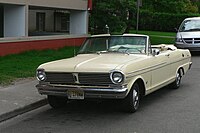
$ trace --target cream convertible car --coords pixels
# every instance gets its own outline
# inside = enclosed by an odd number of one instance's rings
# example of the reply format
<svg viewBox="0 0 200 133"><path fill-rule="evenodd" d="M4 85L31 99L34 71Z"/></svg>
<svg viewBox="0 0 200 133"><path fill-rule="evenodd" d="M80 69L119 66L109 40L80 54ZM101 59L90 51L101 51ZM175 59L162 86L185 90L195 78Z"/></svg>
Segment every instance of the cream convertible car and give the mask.
<svg viewBox="0 0 200 133"><path fill-rule="evenodd" d="M87 38L80 50L77 56L68 59L64 59L47 63L40 65L37 70L37 78L40 83L36 86L40 94L47 95L49 104L54 108L62 107L69 100L82 100L87 98L118 99L122 99L124 108L128 111L134 112L138 109L140 101L142 97L167 85L169 85L174 88L179 88L182 76L191 68L191 55L189 51L178 49L172 45L163 45L151 46L149 39L149 36L145 35L130 34L118 35L111 35L107 34L105 35L98 35Z"/></svg>

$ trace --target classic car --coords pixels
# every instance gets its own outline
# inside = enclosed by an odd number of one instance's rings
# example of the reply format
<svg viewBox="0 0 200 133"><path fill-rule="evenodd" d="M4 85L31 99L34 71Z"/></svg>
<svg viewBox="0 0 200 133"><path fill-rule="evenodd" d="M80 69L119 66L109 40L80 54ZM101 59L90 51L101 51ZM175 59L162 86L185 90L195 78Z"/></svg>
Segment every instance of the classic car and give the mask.
<svg viewBox="0 0 200 133"><path fill-rule="evenodd" d="M64 106L68 100L99 99L121 99L123 107L126 110L130 112L134 112L138 110L141 98L165 86L169 85L173 88L179 88L182 76L190 69L192 64L190 50L178 49L172 45L152 45L151 47L149 36L136 34L131 34L115 35L106 34L102 35L95 35L87 38L76 57L54 61L40 65L37 70L36 76L40 83L36 86L40 94L48 95L47 96L49 104L54 108L58 108Z"/></svg>

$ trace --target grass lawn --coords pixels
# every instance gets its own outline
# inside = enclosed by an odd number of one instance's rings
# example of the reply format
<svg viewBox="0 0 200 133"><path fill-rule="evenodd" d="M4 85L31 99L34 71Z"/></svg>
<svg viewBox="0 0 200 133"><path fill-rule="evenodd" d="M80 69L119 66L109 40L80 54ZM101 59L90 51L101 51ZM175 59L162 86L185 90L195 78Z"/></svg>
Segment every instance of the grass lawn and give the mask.
<svg viewBox="0 0 200 133"><path fill-rule="evenodd" d="M167 38L163 37L152 36L150 34L150 40L152 45L155 44L174 44L175 42L175 38L168 38L166 37Z"/></svg>
<svg viewBox="0 0 200 133"><path fill-rule="evenodd" d="M11 83L14 80L18 78L22 78L33 77L35 76L35 72L38 66L43 63L50 61L71 57L74 55L74 48L72 47L67 47L56 50L50 50L36 51L32 51L21 53L22 54L3 56L5 57L0 57L0 84L3 85L7 85Z"/></svg>
<svg viewBox="0 0 200 133"><path fill-rule="evenodd" d="M143 34L148 35L150 36L150 40L152 44L174 44L175 40L176 33L174 32L167 32L151 31L138 31L138 34ZM134 30L132 30L131 33L136 33L136 31Z"/></svg>
<svg viewBox="0 0 200 133"><path fill-rule="evenodd" d="M35 72L38 66L43 63L50 61L66 58L71 57L74 55L74 48L72 47L67 47L56 50L51 50L35 51L31 51L15 55L11 55L2 57L0 57L0 85L7 85L11 83L16 79L21 78L33 77L35 76ZM146 34L150 36L151 42L153 44L172 44L174 43L174 39L175 33L164 32L146 31L139 31L139 34ZM136 31L132 31L133 34Z"/></svg>
<svg viewBox="0 0 200 133"><path fill-rule="evenodd" d="M138 31L139 34L154 35L157 36L164 36L175 37L176 33L174 32L167 32L153 31ZM136 33L136 31L135 30L131 30L132 33Z"/></svg>

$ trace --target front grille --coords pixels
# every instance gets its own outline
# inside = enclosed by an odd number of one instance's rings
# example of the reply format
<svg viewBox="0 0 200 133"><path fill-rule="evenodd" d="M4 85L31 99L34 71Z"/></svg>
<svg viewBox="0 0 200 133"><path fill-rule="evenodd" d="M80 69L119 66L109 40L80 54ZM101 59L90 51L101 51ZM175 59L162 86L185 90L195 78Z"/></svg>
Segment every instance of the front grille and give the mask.
<svg viewBox="0 0 200 133"><path fill-rule="evenodd" d="M108 73L102 73L104 74L100 73L79 73L79 80L80 84L96 85L106 85L113 84L110 78L110 74Z"/></svg>
<svg viewBox="0 0 200 133"><path fill-rule="evenodd" d="M61 73L53 72L46 72L46 77L47 77L45 82L48 82L52 84L76 84L75 81L76 80L80 81L79 82L79 84L84 85L109 85L113 84L110 78L110 74L108 73L79 73L75 75L78 75L78 77L74 77L76 76L72 73L63 73L59 72Z"/></svg>
<svg viewBox="0 0 200 133"><path fill-rule="evenodd" d="M200 44L200 38L183 38L184 42L188 44Z"/></svg>
<svg viewBox="0 0 200 133"><path fill-rule="evenodd" d="M47 72L46 71L46 76L47 78L45 82L50 82L52 84L70 84L74 83L74 79L72 74L70 73L57 73L53 72L55 73Z"/></svg>

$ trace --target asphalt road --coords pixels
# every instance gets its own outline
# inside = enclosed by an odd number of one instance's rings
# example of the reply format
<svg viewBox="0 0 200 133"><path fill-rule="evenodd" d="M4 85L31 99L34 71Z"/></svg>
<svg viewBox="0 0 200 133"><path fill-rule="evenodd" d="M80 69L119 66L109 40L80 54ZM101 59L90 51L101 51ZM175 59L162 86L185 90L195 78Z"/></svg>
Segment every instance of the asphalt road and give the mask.
<svg viewBox="0 0 200 133"><path fill-rule="evenodd" d="M181 87L177 90L175 90L168 88L164 88L145 97L142 102L140 108L136 113L132 114L126 113L121 111L118 102L110 101L94 102L96 101L84 102L74 102L70 103L67 107L63 109L55 110L51 109L48 105L0 124L0 133L199 133L200 131L200 56L195 56L192 58L193 62L192 69L188 72L184 78L183 78Z"/></svg>

